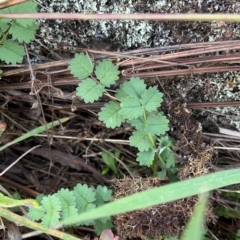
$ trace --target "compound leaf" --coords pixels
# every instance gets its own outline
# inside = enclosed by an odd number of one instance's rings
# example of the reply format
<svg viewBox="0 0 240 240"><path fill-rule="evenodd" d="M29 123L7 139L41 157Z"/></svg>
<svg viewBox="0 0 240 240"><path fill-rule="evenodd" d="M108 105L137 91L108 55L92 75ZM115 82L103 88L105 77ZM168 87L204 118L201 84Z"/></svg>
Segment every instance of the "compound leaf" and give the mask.
<svg viewBox="0 0 240 240"><path fill-rule="evenodd" d="M111 200L112 192L111 190L110 190L105 186L98 185L96 191L96 203L98 206L102 205L106 202Z"/></svg>
<svg viewBox="0 0 240 240"><path fill-rule="evenodd" d="M85 184L84 185L80 184L77 184L74 188L74 189L73 193L76 199L77 209L78 207L79 212L84 212L88 209L95 207L96 206L92 203L96 200L96 193L90 188Z"/></svg>
<svg viewBox="0 0 240 240"><path fill-rule="evenodd" d="M152 149L150 149L150 150L137 153L137 157L138 156L136 160L138 161L140 165L142 165L150 167L152 164L154 160L155 151Z"/></svg>
<svg viewBox="0 0 240 240"><path fill-rule="evenodd" d="M121 108L119 112L125 119L129 119L130 120L135 119L143 115L143 113L144 109L141 106L139 99L133 98L135 97L128 97L124 98L120 104Z"/></svg>
<svg viewBox="0 0 240 240"><path fill-rule="evenodd" d="M148 133L149 133L157 135L165 134L165 132L169 130L169 129L168 125L169 121L165 116L164 117L161 113L154 116L150 115L147 118L147 126L143 129Z"/></svg>
<svg viewBox="0 0 240 240"><path fill-rule="evenodd" d="M43 199L41 202L43 208L45 212L45 213L42 218L42 224L47 227L52 227L58 223L60 218L60 211L62 210L61 203L59 199L59 198L54 195L49 195L51 196L43 197Z"/></svg>
<svg viewBox="0 0 240 240"><path fill-rule="evenodd" d="M124 120L124 118L119 114L120 108L119 104L115 103L117 102L110 101L109 103L105 104L105 105L101 110L98 115L99 115L99 120L104 122L105 124L108 128L112 128L119 127Z"/></svg>
<svg viewBox="0 0 240 240"><path fill-rule="evenodd" d="M17 23L13 23L10 29L9 33L12 34L12 39L14 40L18 40L21 44L22 42L29 43L30 41L35 39L35 33L38 28L39 27L35 24L29 25L31 26L26 26L26 27Z"/></svg>
<svg viewBox="0 0 240 240"><path fill-rule="evenodd" d="M156 87L149 87L149 89L148 89L144 92L142 96L141 103L146 110L147 111L152 112L150 111L155 111L160 105L162 101L163 94L158 91Z"/></svg>
<svg viewBox="0 0 240 240"><path fill-rule="evenodd" d="M123 89L129 96L134 97L138 99L139 99L143 96L142 95L146 89L146 85L143 80L138 77L132 77L131 79L123 84Z"/></svg>
<svg viewBox="0 0 240 240"><path fill-rule="evenodd" d="M95 73L97 77L104 86L109 87L111 85L115 83L115 81L119 79L119 76L118 76L120 72L118 69L118 66L114 65L111 60L102 60L96 67Z"/></svg>
<svg viewBox="0 0 240 240"><path fill-rule="evenodd" d="M0 60L4 61L8 64L13 63L11 64L21 63L22 61L22 59L25 54L24 48L11 40L7 40L5 39L2 43L2 47L0 44Z"/></svg>
<svg viewBox="0 0 240 240"><path fill-rule="evenodd" d="M69 62L69 66L68 68L73 76L77 77L78 78L83 79L89 76L93 71L94 63L93 65L93 60L88 56L83 53L79 53L81 54L75 54L75 57Z"/></svg>
<svg viewBox="0 0 240 240"><path fill-rule="evenodd" d="M97 84L93 79L89 78L87 78L87 79L78 84L78 86L76 89L76 95L80 97L84 100L85 103L92 103L97 100L101 97L104 91L104 86L100 84Z"/></svg>
<svg viewBox="0 0 240 240"><path fill-rule="evenodd" d="M142 130L137 130L139 131L134 131L131 137L130 138L130 145L133 146L137 147L140 152L147 151L151 148L153 147L153 143L151 141L149 134ZM154 141L154 137L152 135L152 137Z"/></svg>

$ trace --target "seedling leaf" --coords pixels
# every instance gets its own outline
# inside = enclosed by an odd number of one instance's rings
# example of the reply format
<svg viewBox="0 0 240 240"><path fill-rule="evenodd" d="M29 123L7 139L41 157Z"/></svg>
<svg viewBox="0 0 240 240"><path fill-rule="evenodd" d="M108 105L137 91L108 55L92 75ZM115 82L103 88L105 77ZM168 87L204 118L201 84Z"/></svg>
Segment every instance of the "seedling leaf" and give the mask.
<svg viewBox="0 0 240 240"><path fill-rule="evenodd" d="M142 165L150 167L152 164L154 160L155 151L152 149L150 149L150 150L137 153L137 157L138 156L136 160L138 161L140 165Z"/></svg>
<svg viewBox="0 0 240 240"><path fill-rule="evenodd" d="M25 55L24 48L11 40L7 40L5 39L0 47L0 60L4 61L8 64L13 63L11 64L21 63L22 61L23 56Z"/></svg>
<svg viewBox="0 0 240 240"><path fill-rule="evenodd" d="M131 137L130 138L130 145L133 146L137 147L140 152L147 151L151 148L153 147L153 145L150 139L149 134L142 130L137 130L139 131L134 131Z"/></svg>
<svg viewBox="0 0 240 240"><path fill-rule="evenodd" d="M117 102L110 101L109 103L105 104L105 105L101 110L98 115L99 115L99 120L104 122L107 127L110 128L114 128L120 126L121 124L124 120L124 118L119 114L120 108L119 104L115 103Z"/></svg>
<svg viewBox="0 0 240 240"><path fill-rule="evenodd" d="M69 66L68 68L73 76L77 77L78 78L83 79L89 76L93 71L94 63L93 65L93 60L88 56L83 53L79 53L81 54L75 54L75 57L69 62Z"/></svg>
<svg viewBox="0 0 240 240"><path fill-rule="evenodd" d="M110 190L105 186L98 185L97 189L96 190L96 204L99 206L103 205L106 202L111 200L112 192L111 190Z"/></svg>
<svg viewBox="0 0 240 240"><path fill-rule="evenodd" d="M96 67L95 73L97 77L104 86L109 87L113 84L115 83L115 81L119 79L119 76L118 76L120 72L118 69L118 66L114 65L111 61L107 60L104 60L100 62L99 63Z"/></svg>
<svg viewBox="0 0 240 240"><path fill-rule="evenodd" d="M102 97L102 95L104 91L104 86L100 84L97 84L93 79L89 78L87 78L87 79L78 84L78 87L75 89L77 90L76 95L80 97L84 100L85 103L92 103L97 100L98 100L101 95Z"/></svg>
<svg viewBox="0 0 240 240"><path fill-rule="evenodd" d="M124 83L123 85L123 89L128 95L136 98L139 99L143 96L142 95L146 89L146 85L143 80L137 77L132 77L130 80L130 81Z"/></svg>
<svg viewBox="0 0 240 240"><path fill-rule="evenodd" d="M109 153L104 150L102 152L102 158L105 164L115 173L117 173L116 161L113 156L109 155L111 154Z"/></svg>
<svg viewBox="0 0 240 240"><path fill-rule="evenodd" d="M141 108L140 100L130 96L123 99L120 105L121 106L121 110L119 112L125 119L129 119L130 120L135 119L143 115L143 111L144 111L142 107Z"/></svg>
<svg viewBox="0 0 240 240"><path fill-rule="evenodd" d="M155 111L160 105L162 101L163 94L158 91L156 87L149 87L149 89L148 89L143 93L142 98L141 100L140 100L142 104L146 110L147 111L152 112L150 111Z"/></svg>

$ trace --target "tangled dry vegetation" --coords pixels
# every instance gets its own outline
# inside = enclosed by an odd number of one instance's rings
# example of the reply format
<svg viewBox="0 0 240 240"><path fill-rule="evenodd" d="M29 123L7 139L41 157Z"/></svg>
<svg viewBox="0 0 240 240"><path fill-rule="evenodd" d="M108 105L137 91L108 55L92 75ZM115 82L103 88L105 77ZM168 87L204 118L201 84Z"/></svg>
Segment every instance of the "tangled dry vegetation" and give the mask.
<svg viewBox="0 0 240 240"><path fill-rule="evenodd" d="M161 179L150 178L151 170L137 165L135 158L135 150L128 145L128 137L132 130L128 125L111 130L107 129L98 119L96 114L106 101L105 96L93 104L87 104L75 97L75 90L79 80L71 76L67 68L70 57L76 52L84 51L97 61L106 58L111 59L121 70L120 82L135 76L145 79L149 86L155 85L165 94L163 109L170 121L170 134L176 141L174 150L179 164L178 178L182 180L222 169L239 166L239 154L230 148L237 147L239 140L239 122L239 107L240 90L239 77L240 41L236 40L239 36L239 25L227 23L164 23L144 22L135 23L130 21L120 25L116 22L105 22L95 21L82 23L65 21L63 29L63 22L42 21L37 42L29 47L29 53L36 64L25 61L23 65L12 66L2 65L3 73L0 87L1 113L2 119L7 125L6 131L0 138L0 142L4 144L39 125L67 116L74 116L67 124L25 141L2 152L0 169L3 170L21 154L33 146L39 144L43 145L25 157L0 178L1 182L10 190L15 187L23 197L34 197L41 193L50 194L63 187L69 188L80 182L95 185L99 183L113 185L116 198L168 183L169 179ZM159 238L163 234L180 234L196 203L196 198L192 197L168 204L117 216L115 220L115 228L121 237ZM127 12L190 12L223 12L238 13L240 3L231 1L220 1L216 4L212 1L163 1L149 1L145 4L141 1L130 1L128 8L123 8ZM220 237L228 235L220 231L231 223L217 220L213 212L213 204L225 205L226 201L217 194L212 197L207 210L207 219L210 228L214 222L213 236L220 233ZM100 154L105 149L113 153L117 148L121 153L118 165L118 176L121 180L112 180L115 176L110 172L105 175L101 174L105 166ZM112 11L111 6L123 11L114 1L107 1L100 6L100 1L94 1L96 9L101 6L103 11ZM61 11L58 7L53 5L56 1L40 1L43 10ZM61 4L61 10L66 11L71 6L76 12L82 10L83 3L79 4L77 11L74 0L68 5ZM75 233L82 237L90 230L85 228L74 228ZM238 222L234 221L233 227L238 228ZM224 147L217 151L215 147ZM234 203L227 203L233 208ZM110 90L114 91L117 85ZM70 35L71 41L66 37ZM124 32L120 37L119 32Z"/></svg>

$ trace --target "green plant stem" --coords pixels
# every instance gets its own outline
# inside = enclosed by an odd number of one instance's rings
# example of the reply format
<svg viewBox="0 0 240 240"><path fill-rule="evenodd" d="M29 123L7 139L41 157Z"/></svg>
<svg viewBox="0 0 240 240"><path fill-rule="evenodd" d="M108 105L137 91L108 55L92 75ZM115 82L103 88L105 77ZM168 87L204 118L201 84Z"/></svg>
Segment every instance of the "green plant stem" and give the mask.
<svg viewBox="0 0 240 240"><path fill-rule="evenodd" d="M4 150L6 148L14 144L24 140L35 135L43 132L49 129L67 121L71 118L67 117L66 117L61 119L60 119L50 123L44 125L36 128L26 133L12 141L8 143L1 147L0 148L0 152Z"/></svg>
<svg viewBox="0 0 240 240"><path fill-rule="evenodd" d="M149 138L151 142L154 149L156 149L155 141L154 140L151 133L148 133Z"/></svg>
<svg viewBox="0 0 240 240"><path fill-rule="evenodd" d="M14 222L16 222L25 226L32 229L54 236L60 239L67 240L80 240L80 239L66 233L61 232L57 230L47 228L40 224L32 221L24 217L18 215L4 208L0 207L0 216Z"/></svg>
<svg viewBox="0 0 240 240"><path fill-rule="evenodd" d="M118 14L114 13L108 14L89 14L83 13L85 14L71 13L20 13L18 14L0 14L0 18L21 19L60 19L83 20L140 20L163 21L212 21L235 22L240 22L240 15L238 14L180 14Z"/></svg>
<svg viewBox="0 0 240 240"><path fill-rule="evenodd" d="M165 163L160 154L157 154L160 164L160 165L162 169L162 170L166 170L166 168Z"/></svg>

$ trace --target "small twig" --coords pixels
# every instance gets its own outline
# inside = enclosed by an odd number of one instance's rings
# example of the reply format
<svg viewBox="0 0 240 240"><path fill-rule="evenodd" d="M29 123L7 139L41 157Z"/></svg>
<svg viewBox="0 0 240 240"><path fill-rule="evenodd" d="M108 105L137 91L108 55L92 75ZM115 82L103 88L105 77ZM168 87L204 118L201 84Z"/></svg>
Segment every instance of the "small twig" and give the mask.
<svg viewBox="0 0 240 240"><path fill-rule="evenodd" d="M26 155L30 152L36 148L41 146L42 145L38 145L36 146L35 146L30 149L23 154L16 160L11 164L3 171L0 173L0 177L1 176L5 173L19 161Z"/></svg>

